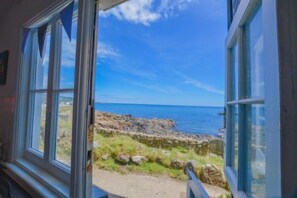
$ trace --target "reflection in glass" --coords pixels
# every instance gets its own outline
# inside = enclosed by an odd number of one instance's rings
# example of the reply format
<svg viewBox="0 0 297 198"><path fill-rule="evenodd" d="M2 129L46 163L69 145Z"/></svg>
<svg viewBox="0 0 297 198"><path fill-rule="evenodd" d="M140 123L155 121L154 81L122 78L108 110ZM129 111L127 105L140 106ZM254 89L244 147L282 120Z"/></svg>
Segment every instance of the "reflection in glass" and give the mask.
<svg viewBox="0 0 297 198"><path fill-rule="evenodd" d="M33 44L36 48L35 53L37 53L36 56L36 68L34 89L47 89L48 83L49 62L50 46L50 40L51 38L50 33L49 31L46 35L44 46L44 51L42 59L41 57L38 49L37 34L34 37L34 44Z"/></svg>
<svg viewBox="0 0 297 198"><path fill-rule="evenodd" d="M264 76L263 53L263 37L262 10L260 6L251 20L247 23L246 28L247 58L246 83L247 81L246 88L246 98L260 97L264 97Z"/></svg>
<svg viewBox="0 0 297 198"><path fill-rule="evenodd" d="M232 0L232 10L233 16L234 16L236 12L241 0Z"/></svg>
<svg viewBox="0 0 297 198"><path fill-rule="evenodd" d="M32 93L30 97L33 105L33 114L32 125L31 132L32 130L31 141L31 146L32 148L41 152L44 152L44 144L45 134L46 114L46 100L47 94L45 93Z"/></svg>
<svg viewBox="0 0 297 198"><path fill-rule="evenodd" d="M237 175L238 171L238 132L239 128L238 121L238 105L236 105L231 107L231 116L232 116L231 120L232 142L232 148L231 146L232 152L232 160L231 165L236 173Z"/></svg>
<svg viewBox="0 0 297 198"><path fill-rule="evenodd" d="M246 105L246 116L247 130L246 132L248 137L247 148L247 175L246 190L247 194L251 197L265 197L265 138L265 112L264 105L255 104L253 105Z"/></svg>
<svg viewBox="0 0 297 198"><path fill-rule="evenodd" d="M236 43L233 48L232 51L232 101L238 100L238 84L239 86L238 77L238 44Z"/></svg>
<svg viewBox="0 0 297 198"><path fill-rule="evenodd" d="M65 30L62 26L60 27L62 32L61 53L61 65L60 69L59 88L61 89L70 88L74 88L75 68L76 47L76 38L77 24L77 20L74 20L72 26L72 38L71 43L68 36Z"/></svg>
<svg viewBox="0 0 297 198"><path fill-rule="evenodd" d="M58 111L56 135L56 152L55 159L69 166L71 165L71 150L72 132L72 128L73 106L73 93L60 93L58 97Z"/></svg>

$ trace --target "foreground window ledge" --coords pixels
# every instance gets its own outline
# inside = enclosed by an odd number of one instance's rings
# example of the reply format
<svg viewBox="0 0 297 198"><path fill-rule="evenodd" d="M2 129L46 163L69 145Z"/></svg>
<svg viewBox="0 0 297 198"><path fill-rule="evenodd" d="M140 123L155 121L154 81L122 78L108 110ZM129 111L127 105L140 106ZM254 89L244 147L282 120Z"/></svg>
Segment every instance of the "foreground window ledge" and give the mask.
<svg viewBox="0 0 297 198"><path fill-rule="evenodd" d="M7 163L3 164L7 167L6 173L11 177L25 189L34 197L69 197L69 190L68 185L55 178L51 175L47 173L43 170L25 160L16 160L16 163Z"/></svg>

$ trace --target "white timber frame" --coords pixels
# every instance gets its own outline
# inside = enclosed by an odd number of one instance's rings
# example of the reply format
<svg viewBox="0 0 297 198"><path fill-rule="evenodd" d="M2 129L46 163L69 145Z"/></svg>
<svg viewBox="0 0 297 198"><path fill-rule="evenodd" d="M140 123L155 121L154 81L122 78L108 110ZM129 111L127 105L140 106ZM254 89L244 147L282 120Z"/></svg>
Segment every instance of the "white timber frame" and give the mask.
<svg viewBox="0 0 297 198"><path fill-rule="evenodd" d="M74 125L73 124L72 151L72 155L71 164L72 162L71 176L70 197L76 198L85 197L92 197L92 140L90 144L89 133L94 131L88 131L94 126L91 126L90 119L92 112L92 101L93 95L92 87L94 83L92 79L94 74L91 72L95 69L96 56L93 55L97 52L96 48L97 44L96 34L97 30L97 1L93 0L79 0L79 13L77 39L76 68L77 68L75 76L77 80L75 86L77 88L74 100L74 115L73 119Z"/></svg>
<svg viewBox="0 0 297 198"><path fill-rule="evenodd" d="M53 158L52 142L53 138L46 137L45 147L43 156L33 151L27 151L26 134L25 130L27 126L28 98L30 67L30 50L26 50L24 54L20 53L20 62L16 108L14 138L12 144L17 146L12 157L12 163L5 163L8 168L8 173L35 197L91 197L91 174L87 175L87 170L92 166L92 162L90 152L92 145L88 144L89 112L90 82L90 72L94 67L94 56L96 45L94 45L96 30L96 21L93 20L97 17L97 8L95 0L77 0L74 7L78 6L78 11L73 14L78 17L75 71L75 82L74 89L58 90L50 89L54 92L56 91L63 92L74 92L73 108L71 168L64 165L58 162L51 163L43 162ZM53 17L58 15L61 10L71 2L70 0L64 0L56 2L24 25L24 28L35 28L50 21L53 24L58 24L58 17ZM51 39L51 56L57 53L55 50L56 41L62 39ZM49 57L49 76L52 76L53 69L50 65L57 65L57 63L51 63L54 57ZM57 28L53 26L51 34L55 36ZM29 43L26 48L31 48ZM31 42L29 37L27 43ZM52 134L46 134L47 137ZM21 51L21 45L19 50Z"/></svg>
<svg viewBox="0 0 297 198"><path fill-rule="evenodd" d="M35 151L30 150L26 152L28 136L25 131L27 124L28 103L29 101L28 92L30 88L29 82L31 57L30 50L26 50L24 54L20 53L20 63L17 93L16 111L15 118L13 145L18 145L14 150L10 163L5 163L8 168L7 173L26 189L30 192L33 197L92 197L92 178L93 148L94 104L96 64L97 52L98 16L99 10L107 10L127 0L76 0L77 12L74 13L77 17L77 35L75 67L75 82L74 89L60 90L53 90L53 85L49 85L52 92L57 91L65 92L74 91L73 108L72 139L71 168L70 168L58 162L48 166L44 161L53 159L51 138L46 137L45 147L43 155ZM26 23L23 28L35 28L50 21L56 25L58 18L52 18L57 15L72 0L63 0L55 3ZM55 47L57 44L55 40L62 40L60 39L51 39L51 56L57 53ZM49 57L49 76L53 76L51 65L55 65L58 63L52 63L54 57ZM50 34L56 37L56 30L55 26ZM46 155L46 159L42 160L40 159ZM26 47L31 48L30 44ZM46 134L47 137L52 134ZM21 45L19 50L21 51ZM55 79L49 79L54 81Z"/></svg>
<svg viewBox="0 0 297 198"><path fill-rule="evenodd" d="M231 115L228 106L229 105L239 104L264 103L265 109L265 142L266 150L265 197L281 197L281 182L280 147L280 104L279 81L278 35L277 34L277 0L241 0L238 8L234 16L228 32L225 45L226 45L226 98L227 120L227 128L225 138L225 167L224 169L227 180L231 188L234 197L247 197L244 187L245 178L244 174L245 168L245 151L243 150L246 140L242 130L239 130L239 157L238 161L239 165L238 176L237 176L231 166L232 154L231 150L232 140L230 128ZM231 84L232 75L231 71L232 65L232 55L231 51L234 44L237 40L238 45L239 63L239 75L242 75L240 67L242 67L244 63L245 57L243 41L244 31L243 27L249 19L259 3L261 3L262 9L262 16L264 47L263 55L264 73L264 82L265 86L264 91L265 98L245 99L234 102L228 102L231 97L232 83ZM239 125L243 125L243 120L239 118Z"/></svg>

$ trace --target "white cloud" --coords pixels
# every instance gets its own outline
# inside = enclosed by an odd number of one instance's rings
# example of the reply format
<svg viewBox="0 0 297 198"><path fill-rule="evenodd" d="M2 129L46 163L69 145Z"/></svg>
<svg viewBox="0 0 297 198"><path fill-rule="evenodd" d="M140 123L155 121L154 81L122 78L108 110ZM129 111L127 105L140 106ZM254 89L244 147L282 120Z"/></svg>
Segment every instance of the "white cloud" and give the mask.
<svg viewBox="0 0 297 198"><path fill-rule="evenodd" d="M128 64L124 64L117 62L119 63L109 65L113 70L119 72L128 74L139 77L151 80L155 80L158 76L154 73L150 71L139 68L135 66L132 66Z"/></svg>
<svg viewBox="0 0 297 198"><path fill-rule="evenodd" d="M65 43L63 43L62 50L62 63L61 61L62 66L70 68L75 67L75 61L76 55L75 57L76 51L76 40L71 40L73 41L69 42L68 37L63 37L64 40L65 38Z"/></svg>
<svg viewBox="0 0 297 198"><path fill-rule="evenodd" d="M187 6L193 0L162 0L158 1L154 0L131 0L118 6L106 12L101 14L101 16L106 17L112 15L114 15L117 19L122 20L126 20L136 24L150 25L152 23L162 18L167 18L175 15L175 11L184 10Z"/></svg>
<svg viewBox="0 0 297 198"><path fill-rule="evenodd" d="M157 20L161 17L159 13L153 11L153 0L131 0L114 8L102 15L103 16L107 16L111 14L118 18L120 20L125 20L138 24L148 25L152 22L156 21Z"/></svg>
<svg viewBox="0 0 297 198"><path fill-rule="evenodd" d="M116 93L103 93L99 90L97 90L95 96L96 94L96 102L111 103L120 103L124 102L129 103L135 103L136 101L140 99L138 97L128 96L121 96Z"/></svg>
<svg viewBox="0 0 297 198"><path fill-rule="evenodd" d="M182 73L175 71L175 73L185 79L185 82L184 83L188 84L195 87L209 92L221 95L224 95L224 91L216 88L213 86L206 83L201 82L193 79L186 75Z"/></svg>
<svg viewBox="0 0 297 198"><path fill-rule="evenodd" d="M145 83L140 82L123 78L121 79L132 85L140 87L151 90L163 93L170 94L175 94L180 93L182 92L178 89L174 87L166 85L159 84Z"/></svg>
<svg viewBox="0 0 297 198"><path fill-rule="evenodd" d="M72 40L70 43L67 39L67 44L64 43L63 45L62 52L62 66L70 68L75 67L75 60L76 44L76 40ZM97 55L100 58L113 58L121 55L116 51L116 49L109 45L100 41L98 42ZM48 57L45 57L43 61L44 62L48 62Z"/></svg>
<svg viewBox="0 0 297 198"><path fill-rule="evenodd" d="M122 59L120 59L121 54L119 53L117 49L116 49L112 46L101 41L98 42L97 55L98 61L103 62L104 62L104 60L108 58L114 60L112 61L116 61L116 64L113 64L109 65L110 68L114 70L114 71L127 73L132 75L148 79L152 80L157 78L157 75L154 73L146 70L146 71L141 67L142 68L135 67L137 66L132 66L130 62L130 64L124 64ZM115 58L119 57L118 58L118 59Z"/></svg>
<svg viewBox="0 0 297 198"><path fill-rule="evenodd" d="M192 2L192 0L161 0L160 4L158 8L158 12L161 13L164 18L166 18L174 16L177 11L179 11L183 10L187 8L188 4Z"/></svg>
<svg viewBox="0 0 297 198"><path fill-rule="evenodd" d="M189 84L200 89L202 89L206 91L222 95L224 94L224 91L218 89L210 85L194 80L186 80L185 83L188 84Z"/></svg>
<svg viewBox="0 0 297 198"><path fill-rule="evenodd" d="M112 47L112 46L105 43L101 41L99 41L98 44L97 52L97 56L100 58L104 58L113 57L120 56L120 55L115 48Z"/></svg>

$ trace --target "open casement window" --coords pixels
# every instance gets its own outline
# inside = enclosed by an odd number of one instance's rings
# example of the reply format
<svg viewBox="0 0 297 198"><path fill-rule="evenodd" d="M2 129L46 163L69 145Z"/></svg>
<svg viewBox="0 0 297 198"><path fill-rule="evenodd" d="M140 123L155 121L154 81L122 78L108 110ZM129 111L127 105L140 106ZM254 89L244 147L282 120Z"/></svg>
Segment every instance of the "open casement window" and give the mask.
<svg viewBox="0 0 297 198"><path fill-rule="evenodd" d="M73 19L72 37L74 38L71 43L58 17L50 21L45 38L45 42L43 56L41 57L38 46L38 38L36 29L31 30L29 41L30 41L30 48L27 53L31 54L30 69L31 69L29 82L30 86L28 93L28 104L26 153L29 158L39 158L49 164L53 164L57 167L70 172L71 160L71 143L72 136L73 104L74 86L75 64L75 52L76 48L75 44L77 24L77 17Z"/></svg>
<svg viewBox="0 0 297 198"><path fill-rule="evenodd" d="M92 172L93 140L95 81L95 74L97 51L97 33L98 25L97 20L98 10L107 10L125 1L122 0L111 0L98 1L93 0L83 1L75 1L74 8L75 8L72 26L72 40L70 41L65 31L58 14L71 1L62 1L47 10L27 25L30 31L22 58L22 65L20 72L17 124L16 128L18 149L16 149L15 164L23 169L58 197L92 197ZM38 27L48 23L42 57L39 51L38 38ZM38 191L39 195L46 196L46 193Z"/></svg>
<svg viewBox="0 0 297 198"><path fill-rule="evenodd" d="M60 1L45 10L25 25L30 30L22 57L18 87L16 134L15 164L7 164L20 179L32 187L34 196L49 197L91 197L90 185L91 177L88 172L92 166L92 140L90 135L91 123L92 87L93 78L91 77L95 62L96 46L96 28L97 4L95 0L85 1L76 0L74 4L74 12L72 22L72 39L70 40L62 24L59 13L72 1ZM43 53L39 53L38 30L43 24L48 24L45 37ZM30 178L22 178L26 173Z"/></svg>
<svg viewBox="0 0 297 198"><path fill-rule="evenodd" d="M267 171L267 164L271 159L271 154L273 151L277 152L277 143L274 148L272 142L268 141L270 134L267 129L267 124L273 125L277 123L271 123L268 113L276 113L265 107L278 100L266 100L266 93L271 92L266 86L267 81L272 75L271 71L267 72L269 68L265 63L269 50L265 51L265 37L268 27L264 22L265 20L263 10L269 4L256 0L252 1L242 1L235 16L240 18L234 18L229 30L226 44L227 46L227 74L226 99L227 119L225 167L225 173L229 184L235 197L264 197L269 195L273 187L267 185L272 177L272 173ZM275 182L275 186L279 189L278 182Z"/></svg>
<svg viewBox="0 0 297 198"><path fill-rule="evenodd" d="M41 168L46 170L57 177L62 181L66 183L70 183L72 129L73 123L73 108L75 65L76 43L77 21L77 11L73 18L72 35L72 41L71 43L63 27L59 17L55 17L48 21L48 25L45 37L43 53L40 53L38 42L38 32L37 28L32 28L29 34L26 51L23 53L28 59L29 78L26 80L28 84L28 89L26 94L27 98L26 123L26 135L23 153L25 159Z"/></svg>

